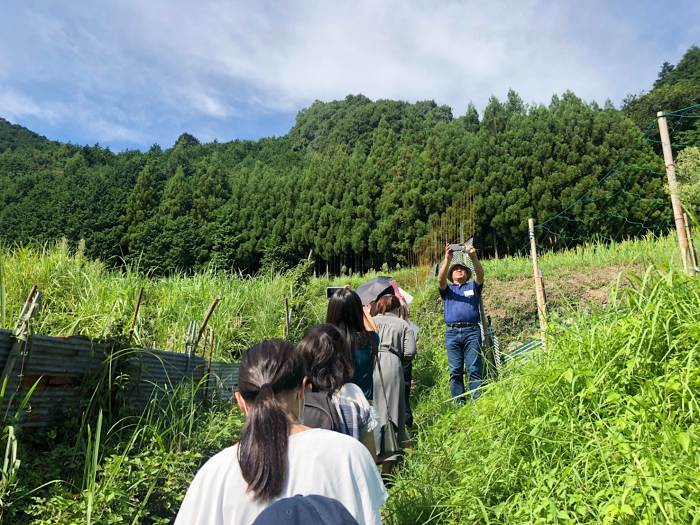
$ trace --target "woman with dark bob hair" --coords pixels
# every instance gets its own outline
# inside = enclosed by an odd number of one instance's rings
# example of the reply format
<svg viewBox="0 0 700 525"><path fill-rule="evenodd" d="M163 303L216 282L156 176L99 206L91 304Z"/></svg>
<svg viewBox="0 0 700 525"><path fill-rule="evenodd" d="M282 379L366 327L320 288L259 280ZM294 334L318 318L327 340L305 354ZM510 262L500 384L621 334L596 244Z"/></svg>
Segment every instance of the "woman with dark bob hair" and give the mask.
<svg viewBox="0 0 700 525"><path fill-rule="evenodd" d="M353 375L353 361L347 349L347 343L338 328L330 324L323 324L310 327L297 346L305 361L307 373L307 386L316 391L330 392L332 402L338 414L341 432L361 441L374 458L376 453L373 431L377 425L368 402L359 386L350 382Z"/></svg>
<svg viewBox="0 0 700 525"><path fill-rule="evenodd" d="M374 397L373 372L375 355L379 346L379 337L373 320L364 309L360 298L355 292L346 287L334 293L329 302L327 312L326 323L335 325L345 337L354 367L354 372L351 382L359 386L368 400L372 401Z"/></svg>
<svg viewBox="0 0 700 525"><path fill-rule="evenodd" d="M176 520L176 525L250 525L265 508L277 500L294 496L315 494L339 500L360 524L381 524L380 507L388 497L371 455L363 445L349 436L323 429L311 429L303 425L305 377L304 362L300 352L288 342L279 339L262 342L252 347L243 354L239 370L239 382L236 400L240 409L247 415L239 443L215 455L197 473L184 499Z"/></svg>

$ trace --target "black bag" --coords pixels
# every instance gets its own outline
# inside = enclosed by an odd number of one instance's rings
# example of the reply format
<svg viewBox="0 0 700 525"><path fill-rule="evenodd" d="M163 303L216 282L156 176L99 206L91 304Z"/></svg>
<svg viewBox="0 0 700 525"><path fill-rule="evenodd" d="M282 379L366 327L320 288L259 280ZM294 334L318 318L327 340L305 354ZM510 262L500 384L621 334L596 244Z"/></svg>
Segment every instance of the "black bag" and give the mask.
<svg viewBox="0 0 700 525"><path fill-rule="evenodd" d="M332 401L332 393L327 391L316 392L307 390L305 394L304 425L313 428L318 428L332 430L337 432L341 431L340 419L337 411Z"/></svg>

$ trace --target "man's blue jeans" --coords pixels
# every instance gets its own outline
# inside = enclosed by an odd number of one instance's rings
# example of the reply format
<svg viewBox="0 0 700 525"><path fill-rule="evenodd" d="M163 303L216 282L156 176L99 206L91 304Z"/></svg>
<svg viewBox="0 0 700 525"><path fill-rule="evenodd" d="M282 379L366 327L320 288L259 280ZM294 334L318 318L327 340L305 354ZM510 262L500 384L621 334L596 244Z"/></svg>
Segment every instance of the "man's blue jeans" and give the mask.
<svg viewBox="0 0 700 525"><path fill-rule="evenodd" d="M482 378L481 330L479 324L460 328L447 326L445 333L448 363L450 374L450 390L452 397L460 396L465 393L464 381L465 367L468 378L468 388L471 398L475 400L479 397ZM458 402L464 403L464 397L459 397Z"/></svg>

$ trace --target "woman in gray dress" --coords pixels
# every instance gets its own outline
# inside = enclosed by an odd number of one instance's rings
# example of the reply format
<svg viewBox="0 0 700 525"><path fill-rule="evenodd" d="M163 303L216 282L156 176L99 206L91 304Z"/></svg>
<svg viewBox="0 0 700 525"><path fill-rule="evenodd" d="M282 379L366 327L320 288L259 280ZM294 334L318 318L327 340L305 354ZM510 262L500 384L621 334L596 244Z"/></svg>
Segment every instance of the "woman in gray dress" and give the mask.
<svg viewBox="0 0 700 525"><path fill-rule="evenodd" d="M416 346L414 333L409 324L399 317L401 303L395 295L385 295L377 300L377 315L373 318L377 326L380 339L378 358L378 363L381 367L381 377L379 371L379 366L375 366L373 377L374 387L374 403L379 413L382 433L389 422L389 415L396 429L400 447L406 442L404 381L402 365L411 362L416 353ZM386 474L391 472L393 465L398 458L397 454L400 450L386 450L383 438L378 456L382 459L382 473Z"/></svg>

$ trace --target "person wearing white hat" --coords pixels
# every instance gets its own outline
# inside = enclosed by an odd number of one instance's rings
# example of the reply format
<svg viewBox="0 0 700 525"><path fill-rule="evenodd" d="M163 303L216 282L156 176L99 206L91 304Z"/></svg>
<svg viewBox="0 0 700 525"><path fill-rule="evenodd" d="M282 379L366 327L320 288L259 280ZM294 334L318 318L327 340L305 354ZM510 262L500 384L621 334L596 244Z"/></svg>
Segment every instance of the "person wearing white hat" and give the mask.
<svg viewBox="0 0 700 525"><path fill-rule="evenodd" d="M474 280L470 282L472 272L465 259L456 257L464 252L454 254L450 244L447 244L445 250L445 260L438 274L439 291L443 301L446 327L445 337L450 377L450 393L460 403L464 402L465 386L464 382L465 368L468 379L468 396L475 401L480 395L483 358L481 350L481 336L479 303L484 281L484 272L472 245L465 246L463 251L470 257L474 272Z"/></svg>

